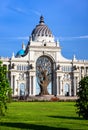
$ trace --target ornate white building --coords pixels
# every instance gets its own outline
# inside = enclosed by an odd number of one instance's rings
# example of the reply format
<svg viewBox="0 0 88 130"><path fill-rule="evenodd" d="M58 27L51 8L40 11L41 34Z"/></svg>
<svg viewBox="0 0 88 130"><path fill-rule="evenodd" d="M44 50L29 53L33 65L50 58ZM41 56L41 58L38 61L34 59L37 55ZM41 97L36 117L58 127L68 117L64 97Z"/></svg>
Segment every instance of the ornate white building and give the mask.
<svg viewBox="0 0 88 130"><path fill-rule="evenodd" d="M44 18L41 15L39 23L33 30L29 39L27 46L25 47L24 43L21 50L17 52L16 56L13 54L11 58L1 58L0 60L4 61L3 62L3 65L7 66L8 72L9 70L8 76L12 90L13 90L13 96L34 96L39 94L40 93L40 89L38 81L38 75L40 70L39 67L40 67L49 71L48 76L49 74L51 79L48 85L48 90L49 94L53 95L62 96L76 96L78 85L78 84L82 77L88 75L88 61L82 60L77 60L74 55L73 59L70 60L63 57L61 53L61 48L58 41L55 41L54 37L52 34L52 33L48 27L44 22Z"/></svg>

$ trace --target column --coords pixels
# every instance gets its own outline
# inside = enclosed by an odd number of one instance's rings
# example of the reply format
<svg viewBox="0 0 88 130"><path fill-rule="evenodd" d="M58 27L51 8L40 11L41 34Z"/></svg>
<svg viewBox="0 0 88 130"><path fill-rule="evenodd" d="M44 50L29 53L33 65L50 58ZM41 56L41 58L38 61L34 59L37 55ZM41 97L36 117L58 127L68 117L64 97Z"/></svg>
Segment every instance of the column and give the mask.
<svg viewBox="0 0 88 130"><path fill-rule="evenodd" d="M30 80L29 73L27 73L27 77L25 78L27 78L27 82L28 92L28 97L30 94Z"/></svg>
<svg viewBox="0 0 88 130"><path fill-rule="evenodd" d="M15 91L15 75L11 75L11 87L13 91L13 96L15 93L14 94Z"/></svg>
<svg viewBox="0 0 88 130"><path fill-rule="evenodd" d="M76 77L74 77L74 91L73 95L76 96Z"/></svg>
<svg viewBox="0 0 88 130"><path fill-rule="evenodd" d="M33 80L33 95L36 95L36 77L34 75Z"/></svg>
<svg viewBox="0 0 88 130"><path fill-rule="evenodd" d="M31 95L33 95L33 76L31 76Z"/></svg>
<svg viewBox="0 0 88 130"><path fill-rule="evenodd" d="M62 84L61 77L60 78L60 82L59 80L60 84L60 95L62 95L62 90L63 92L62 88Z"/></svg>
<svg viewBox="0 0 88 130"><path fill-rule="evenodd" d="M15 75L13 75L13 96L15 93Z"/></svg>
<svg viewBox="0 0 88 130"><path fill-rule="evenodd" d="M79 79L80 78L76 77L76 96L77 94L77 93L79 85Z"/></svg>
<svg viewBox="0 0 88 130"><path fill-rule="evenodd" d="M13 91L13 75L11 75L11 87Z"/></svg>
<svg viewBox="0 0 88 130"><path fill-rule="evenodd" d="M60 80L60 84L61 90L61 95L63 95L63 82L64 81Z"/></svg>
<svg viewBox="0 0 88 130"><path fill-rule="evenodd" d="M56 87L57 85L56 95L59 95L59 87L58 80L59 76L57 76L57 82Z"/></svg>
<svg viewBox="0 0 88 130"><path fill-rule="evenodd" d="M81 67L79 67L79 80L81 80Z"/></svg>
<svg viewBox="0 0 88 130"><path fill-rule="evenodd" d="M31 76L29 76L29 81L30 79L29 85L30 83L29 88L29 95L31 95Z"/></svg>
<svg viewBox="0 0 88 130"><path fill-rule="evenodd" d="M86 67L84 67L84 76L86 76Z"/></svg>
<svg viewBox="0 0 88 130"><path fill-rule="evenodd" d="M58 95L60 95L60 90L61 92L60 87L60 76L58 76L58 82L57 80L58 84L58 90L57 88L58 92Z"/></svg>
<svg viewBox="0 0 88 130"><path fill-rule="evenodd" d="M18 90L19 85L18 87L19 83L19 80L17 80L17 87L16 92L19 97L20 93L19 95L19 88Z"/></svg>
<svg viewBox="0 0 88 130"><path fill-rule="evenodd" d="M69 90L69 96L71 96L71 92L72 88L73 85L70 85Z"/></svg>
<svg viewBox="0 0 88 130"><path fill-rule="evenodd" d="M56 84L57 86L56 79L56 75L55 74L57 73L53 72L53 77L52 80L53 80L52 84L53 82L52 86L53 84L52 93L54 95L56 95L56 91L57 87Z"/></svg>

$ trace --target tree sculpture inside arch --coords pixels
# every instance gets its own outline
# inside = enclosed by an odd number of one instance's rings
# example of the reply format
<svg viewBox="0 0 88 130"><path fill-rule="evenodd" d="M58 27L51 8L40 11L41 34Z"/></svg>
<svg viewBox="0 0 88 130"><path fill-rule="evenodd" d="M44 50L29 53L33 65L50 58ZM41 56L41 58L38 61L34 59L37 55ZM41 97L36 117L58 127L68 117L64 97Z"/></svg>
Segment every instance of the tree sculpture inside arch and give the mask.
<svg viewBox="0 0 88 130"><path fill-rule="evenodd" d="M49 93L47 89L48 86L51 81L52 75L52 65L51 60L47 57L43 56L39 58L38 59L36 65L37 72L36 73L37 77L37 81L40 87L40 91L39 95L48 95Z"/></svg>

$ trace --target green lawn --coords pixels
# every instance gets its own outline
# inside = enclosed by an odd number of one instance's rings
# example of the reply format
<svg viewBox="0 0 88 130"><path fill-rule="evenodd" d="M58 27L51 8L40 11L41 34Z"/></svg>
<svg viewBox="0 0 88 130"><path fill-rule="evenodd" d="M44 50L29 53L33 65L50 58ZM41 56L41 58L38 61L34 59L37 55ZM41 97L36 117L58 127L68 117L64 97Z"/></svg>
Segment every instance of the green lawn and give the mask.
<svg viewBox="0 0 88 130"><path fill-rule="evenodd" d="M12 102L8 107L8 111L5 117L0 118L0 130L88 130L88 120L84 120L80 118L76 115L74 104L74 102Z"/></svg>

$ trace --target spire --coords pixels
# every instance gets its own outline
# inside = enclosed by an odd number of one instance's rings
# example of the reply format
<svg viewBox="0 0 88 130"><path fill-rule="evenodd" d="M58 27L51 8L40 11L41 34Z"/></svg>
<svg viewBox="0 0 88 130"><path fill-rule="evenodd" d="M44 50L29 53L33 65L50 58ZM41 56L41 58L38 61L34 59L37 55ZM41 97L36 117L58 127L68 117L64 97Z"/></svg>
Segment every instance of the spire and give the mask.
<svg viewBox="0 0 88 130"><path fill-rule="evenodd" d="M25 50L25 45L26 44L22 43L22 49Z"/></svg>
<svg viewBox="0 0 88 130"><path fill-rule="evenodd" d="M74 53L73 58L74 61L77 60L75 55Z"/></svg>
<svg viewBox="0 0 88 130"><path fill-rule="evenodd" d="M39 23L42 24L44 24L44 17L41 15Z"/></svg>
<svg viewBox="0 0 88 130"><path fill-rule="evenodd" d="M56 46L60 47L60 43L58 39L56 39Z"/></svg>
<svg viewBox="0 0 88 130"><path fill-rule="evenodd" d="M13 51L12 56L12 58L15 58L14 53Z"/></svg>

